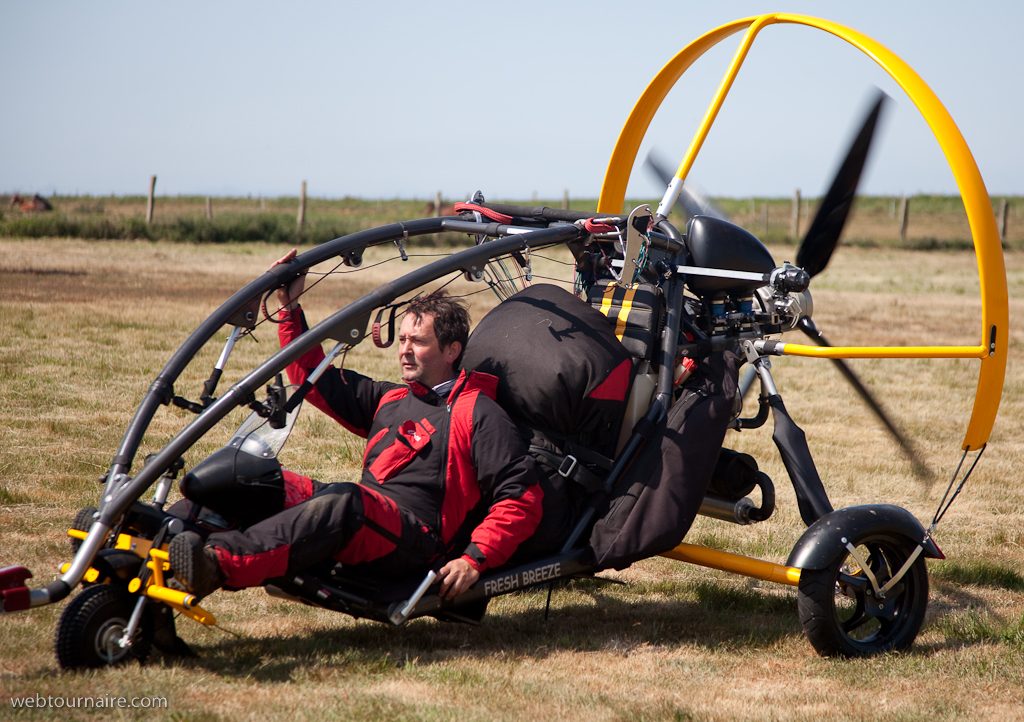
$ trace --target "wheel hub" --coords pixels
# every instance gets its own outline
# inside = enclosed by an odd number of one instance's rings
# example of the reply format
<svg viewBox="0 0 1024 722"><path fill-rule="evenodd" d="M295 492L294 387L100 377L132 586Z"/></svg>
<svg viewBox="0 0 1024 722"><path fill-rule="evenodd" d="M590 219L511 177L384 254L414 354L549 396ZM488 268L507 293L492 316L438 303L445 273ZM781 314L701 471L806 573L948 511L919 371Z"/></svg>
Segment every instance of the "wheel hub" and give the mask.
<svg viewBox="0 0 1024 722"><path fill-rule="evenodd" d="M123 647L121 643L127 626L127 620L118 617L107 620L99 629L95 637L95 649L98 656L106 660L108 664L112 664L127 656L131 647L131 641Z"/></svg>

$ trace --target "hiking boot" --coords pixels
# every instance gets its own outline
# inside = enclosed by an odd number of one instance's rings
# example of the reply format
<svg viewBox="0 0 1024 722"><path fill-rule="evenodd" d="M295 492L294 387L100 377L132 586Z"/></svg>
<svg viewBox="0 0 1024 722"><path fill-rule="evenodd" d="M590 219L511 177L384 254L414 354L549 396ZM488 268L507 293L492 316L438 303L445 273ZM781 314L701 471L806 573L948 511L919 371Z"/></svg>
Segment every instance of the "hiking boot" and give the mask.
<svg viewBox="0 0 1024 722"><path fill-rule="evenodd" d="M184 532L174 537L167 548L171 569L197 599L202 599L223 585L226 576L221 569L217 555L213 548L206 547L201 537L194 532Z"/></svg>

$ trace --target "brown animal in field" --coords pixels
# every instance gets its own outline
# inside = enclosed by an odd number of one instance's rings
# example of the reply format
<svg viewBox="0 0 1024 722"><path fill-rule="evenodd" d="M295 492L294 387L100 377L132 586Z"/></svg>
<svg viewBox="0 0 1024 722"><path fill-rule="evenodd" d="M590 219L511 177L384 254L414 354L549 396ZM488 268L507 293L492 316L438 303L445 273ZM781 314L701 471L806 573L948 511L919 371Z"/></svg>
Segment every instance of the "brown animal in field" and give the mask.
<svg viewBox="0 0 1024 722"><path fill-rule="evenodd" d="M17 206L21 212L26 213L50 211L53 207L48 201L35 193L32 199L24 199L19 194L15 194L12 198L10 205L12 207Z"/></svg>
<svg viewBox="0 0 1024 722"><path fill-rule="evenodd" d="M438 216L452 216L457 215L453 204L448 205L442 204ZM435 204L433 201L429 201L426 205L425 210L425 217L433 217L435 214Z"/></svg>

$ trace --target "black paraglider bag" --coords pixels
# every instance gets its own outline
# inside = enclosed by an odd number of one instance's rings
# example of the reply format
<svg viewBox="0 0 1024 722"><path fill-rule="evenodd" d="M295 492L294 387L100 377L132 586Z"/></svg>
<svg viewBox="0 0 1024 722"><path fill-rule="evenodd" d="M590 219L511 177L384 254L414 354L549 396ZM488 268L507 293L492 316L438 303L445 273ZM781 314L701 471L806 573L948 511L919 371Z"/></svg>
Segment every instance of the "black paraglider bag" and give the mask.
<svg viewBox="0 0 1024 722"><path fill-rule="evenodd" d="M588 300L593 307L606 317L613 327L615 336L636 359L652 360L660 337L662 314L664 299L660 288L651 284L640 283L631 285L620 285L606 278L597 282L588 292Z"/></svg>
<svg viewBox="0 0 1024 722"><path fill-rule="evenodd" d="M598 567L622 569L641 559L670 550L681 542L697 514L712 476L732 413L736 394L739 359L733 352L712 352L699 359L698 373L690 380L658 429L647 441L639 456L618 484L591 533L589 546Z"/></svg>
<svg viewBox="0 0 1024 722"><path fill-rule="evenodd" d="M617 339L607 317L571 293L551 285L538 283L505 300L480 321L469 340L462 364L466 370L491 373L499 378L496 399L521 430L535 460L543 496L543 517L535 534L520 546L517 557L529 557L559 549L597 485L602 488L604 469L587 470L583 452L589 450L601 459L613 455L633 374L633 361L627 350ZM581 458L570 476L560 472L570 451Z"/></svg>
<svg viewBox="0 0 1024 722"><path fill-rule="evenodd" d="M504 301L481 320L469 340L462 362L464 370L488 372L498 378L497 401L516 423L540 434L560 449L569 441L608 456L612 456L633 374L632 359L625 347L617 340L607 317L567 291L549 284L536 284Z"/></svg>

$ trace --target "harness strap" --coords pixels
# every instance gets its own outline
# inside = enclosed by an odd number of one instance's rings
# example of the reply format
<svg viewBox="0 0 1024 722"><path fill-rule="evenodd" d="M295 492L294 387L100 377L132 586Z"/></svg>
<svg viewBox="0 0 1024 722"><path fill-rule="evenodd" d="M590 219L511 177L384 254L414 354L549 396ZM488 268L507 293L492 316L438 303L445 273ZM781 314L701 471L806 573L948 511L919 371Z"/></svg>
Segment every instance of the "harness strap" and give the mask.
<svg viewBox="0 0 1024 722"><path fill-rule="evenodd" d="M391 311L388 323L388 339L386 343L382 341L381 334L381 324L384 312L390 307L382 307L378 312L372 326L371 336L376 346L380 348L388 348L393 344L395 332L395 319L397 310L397 306L390 306Z"/></svg>
<svg viewBox="0 0 1024 722"><path fill-rule="evenodd" d="M454 203L454 209L456 212L467 211L477 212L493 221L504 224L510 224L513 220L512 216L509 216L473 203Z"/></svg>
<svg viewBox="0 0 1024 722"><path fill-rule="evenodd" d="M388 348L393 344L395 335L395 323L397 310L412 301L406 301L400 303L380 308L372 325L371 330L371 336L376 346L380 348ZM381 330L383 315L390 308L391 310L388 323L388 339L386 343L382 341Z"/></svg>
<svg viewBox="0 0 1024 722"><path fill-rule="evenodd" d="M615 226L608 223L602 223L595 219L588 218L584 220L583 225L585 230L589 233L593 234L612 233L619 229Z"/></svg>
<svg viewBox="0 0 1024 722"><path fill-rule="evenodd" d="M572 453L566 454L560 454L532 444L528 450L539 462L558 472L562 476L580 485L590 493L596 493L604 490L604 482L601 476L593 472L585 466L586 461Z"/></svg>

